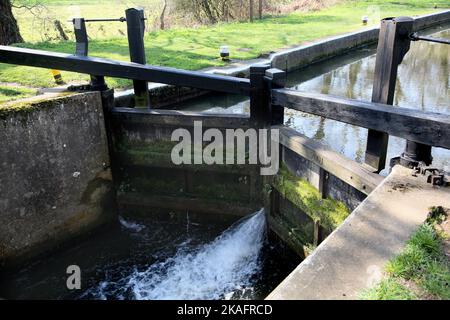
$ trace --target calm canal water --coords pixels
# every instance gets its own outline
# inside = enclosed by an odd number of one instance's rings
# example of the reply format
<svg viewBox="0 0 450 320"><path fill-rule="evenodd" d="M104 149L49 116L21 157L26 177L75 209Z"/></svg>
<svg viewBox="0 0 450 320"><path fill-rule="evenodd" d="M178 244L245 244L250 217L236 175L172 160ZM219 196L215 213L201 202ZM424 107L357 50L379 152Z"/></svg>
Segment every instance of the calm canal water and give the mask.
<svg viewBox="0 0 450 320"><path fill-rule="evenodd" d="M420 41L412 42L410 50L400 66L399 71L394 104L402 107L450 114L450 46L446 45ZM306 92L327 94L370 101L372 92L376 47L369 47L352 52L328 61L318 63L288 75L287 87ZM285 124L295 129L309 137L323 141L337 151L359 162L363 162L367 136L366 129L288 109L285 112ZM217 95L211 97L198 99L178 105L185 110L225 113L249 113L249 102L245 97L228 95ZM450 170L450 151L438 148L433 148L434 165ZM399 155L403 152L405 140L391 136L388 151L388 159ZM422 33L444 38L450 38L450 26L446 25L441 27L429 30Z"/></svg>

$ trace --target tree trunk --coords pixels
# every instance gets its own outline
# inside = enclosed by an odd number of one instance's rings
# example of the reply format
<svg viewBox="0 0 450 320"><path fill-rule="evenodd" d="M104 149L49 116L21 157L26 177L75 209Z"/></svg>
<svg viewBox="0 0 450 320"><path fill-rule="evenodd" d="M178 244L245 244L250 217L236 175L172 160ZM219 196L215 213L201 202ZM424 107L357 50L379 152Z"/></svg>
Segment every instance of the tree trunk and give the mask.
<svg viewBox="0 0 450 320"><path fill-rule="evenodd" d="M260 20L262 19L263 7L263 0L259 0L259 2L258 15Z"/></svg>
<svg viewBox="0 0 450 320"><path fill-rule="evenodd" d="M163 30L165 29L165 16L167 5L167 0L164 0L163 8L160 16L160 29Z"/></svg>
<svg viewBox="0 0 450 320"><path fill-rule="evenodd" d="M9 45L14 43L23 42L16 19L14 17L12 12L11 1L9 0L0 0L0 45Z"/></svg>
<svg viewBox="0 0 450 320"><path fill-rule="evenodd" d="M253 15L254 2L253 0L249 0L249 18L250 22L253 22L253 17L254 13Z"/></svg>
<svg viewBox="0 0 450 320"><path fill-rule="evenodd" d="M59 36L62 40L66 41L69 40L69 39L62 26L61 22L58 20L54 20L54 24L55 28L59 34Z"/></svg>

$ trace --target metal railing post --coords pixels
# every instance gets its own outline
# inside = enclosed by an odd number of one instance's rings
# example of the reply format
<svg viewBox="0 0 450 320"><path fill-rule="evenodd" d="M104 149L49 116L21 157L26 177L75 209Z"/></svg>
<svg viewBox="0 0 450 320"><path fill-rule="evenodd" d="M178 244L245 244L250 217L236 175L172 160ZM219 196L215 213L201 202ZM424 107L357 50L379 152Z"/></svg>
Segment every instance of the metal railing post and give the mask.
<svg viewBox="0 0 450 320"><path fill-rule="evenodd" d="M144 13L143 9L133 8L125 10L126 14L127 29L130 57L131 62L142 64L146 64L144 41L144 34L145 28ZM134 91L135 95L135 107L142 108L150 108L150 100L148 88L148 83L145 81L137 80L133 80Z"/></svg>

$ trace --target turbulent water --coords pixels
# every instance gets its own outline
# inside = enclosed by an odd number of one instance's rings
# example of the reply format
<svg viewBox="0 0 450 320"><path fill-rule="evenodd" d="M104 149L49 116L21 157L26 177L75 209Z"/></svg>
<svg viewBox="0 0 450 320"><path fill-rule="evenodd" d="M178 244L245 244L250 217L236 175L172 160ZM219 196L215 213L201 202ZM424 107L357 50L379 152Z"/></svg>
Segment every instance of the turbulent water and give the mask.
<svg viewBox="0 0 450 320"><path fill-rule="evenodd" d="M194 248L190 247L188 242L181 244L174 256L160 262L155 263L142 270L129 271L129 274L116 281L105 280L95 287L87 291L81 298L106 299L157 299L161 300L170 299L217 299L244 298L246 291L251 291L253 283L262 266L260 257L266 237L265 216L262 210L237 222L211 242ZM121 220L123 226L136 228L137 226Z"/></svg>

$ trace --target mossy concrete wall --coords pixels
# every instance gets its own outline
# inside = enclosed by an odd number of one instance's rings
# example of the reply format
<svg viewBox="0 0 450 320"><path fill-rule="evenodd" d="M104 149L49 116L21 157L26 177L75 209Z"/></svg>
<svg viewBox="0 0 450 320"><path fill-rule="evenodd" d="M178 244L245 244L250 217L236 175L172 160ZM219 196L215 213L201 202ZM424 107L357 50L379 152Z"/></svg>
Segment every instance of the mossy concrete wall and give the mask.
<svg viewBox="0 0 450 320"><path fill-rule="evenodd" d="M311 161L282 146L281 149L282 165L277 175L266 179L266 189L270 190L269 203L266 203L270 228L295 251L302 257L306 256L335 229L344 221L351 211L355 209L367 196L328 172L326 182L320 189L320 167Z"/></svg>
<svg viewBox="0 0 450 320"><path fill-rule="evenodd" d="M0 108L0 264L16 264L54 248L67 240L75 237L110 219L115 214L115 202L112 182L101 98L99 93L83 93L42 100L33 100L26 102L14 102Z"/></svg>

